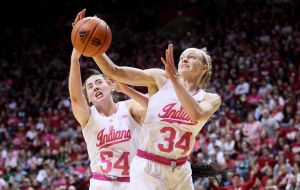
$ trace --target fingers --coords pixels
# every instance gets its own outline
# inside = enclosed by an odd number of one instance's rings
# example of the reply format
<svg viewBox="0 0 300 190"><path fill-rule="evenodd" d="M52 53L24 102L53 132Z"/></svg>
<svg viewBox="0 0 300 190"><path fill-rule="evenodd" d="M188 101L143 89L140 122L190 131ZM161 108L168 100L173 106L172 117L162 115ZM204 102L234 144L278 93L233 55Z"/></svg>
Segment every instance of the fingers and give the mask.
<svg viewBox="0 0 300 190"><path fill-rule="evenodd" d="M78 13L73 23L72 24L73 28L75 24L79 21L85 17L86 9L84 9Z"/></svg>
<svg viewBox="0 0 300 190"><path fill-rule="evenodd" d="M173 44L168 45L170 46L169 49L169 54L170 58L172 61L173 63Z"/></svg>
<svg viewBox="0 0 300 190"><path fill-rule="evenodd" d="M84 18L85 16L86 9L83 9L80 13L80 20Z"/></svg>
<svg viewBox="0 0 300 190"><path fill-rule="evenodd" d="M168 49L166 49L165 52L165 57L167 61L168 59Z"/></svg>
<svg viewBox="0 0 300 190"><path fill-rule="evenodd" d="M161 61L166 65L170 64L174 64L173 53L173 44L169 44L167 49L165 51L165 58L161 57Z"/></svg>
<svg viewBox="0 0 300 190"><path fill-rule="evenodd" d="M165 66L167 64L165 59L162 57L161 56L161 60Z"/></svg>
<svg viewBox="0 0 300 190"><path fill-rule="evenodd" d="M168 47L167 51L168 51L167 57L168 61L171 61L169 62L173 63L173 44L169 44Z"/></svg>

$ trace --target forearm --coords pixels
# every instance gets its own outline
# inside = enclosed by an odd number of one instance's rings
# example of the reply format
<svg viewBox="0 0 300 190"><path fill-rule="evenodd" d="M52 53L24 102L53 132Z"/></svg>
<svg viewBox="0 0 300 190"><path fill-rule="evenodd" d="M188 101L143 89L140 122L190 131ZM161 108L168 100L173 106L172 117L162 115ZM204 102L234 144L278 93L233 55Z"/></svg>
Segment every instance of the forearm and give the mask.
<svg viewBox="0 0 300 190"><path fill-rule="evenodd" d="M93 58L97 65L103 73L105 75L109 78L112 79L116 80L115 78L115 74L114 74L117 69L117 65L114 64L108 56L104 53L105 54L101 54L94 57Z"/></svg>
<svg viewBox="0 0 300 190"><path fill-rule="evenodd" d="M135 86L148 86L155 83L154 82L153 77L152 77L142 70L135 68L122 66L122 67L118 66L115 64L113 62L106 54L101 54L103 55L98 55L97 57L93 57L93 58L97 65L104 74L109 78L127 84Z"/></svg>
<svg viewBox="0 0 300 190"><path fill-rule="evenodd" d="M75 59L73 55L71 58L71 64L70 68L69 79L68 84L71 101L80 101L85 100L83 93L81 75L80 68L79 59L76 58Z"/></svg>
<svg viewBox="0 0 300 190"><path fill-rule="evenodd" d="M143 106L143 108L147 109L148 103L148 98L149 100L148 96L132 88L127 86L126 88L122 89L122 93L123 93L129 96L129 97L133 99L141 105Z"/></svg>
<svg viewBox="0 0 300 190"><path fill-rule="evenodd" d="M201 118L203 118L207 114L213 110L213 107L209 104L203 104L201 107L199 104L180 83L178 79L174 78L176 79L171 79L172 84L177 96L181 103L183 107L188 114L192 120L197 121Z"/></svg>

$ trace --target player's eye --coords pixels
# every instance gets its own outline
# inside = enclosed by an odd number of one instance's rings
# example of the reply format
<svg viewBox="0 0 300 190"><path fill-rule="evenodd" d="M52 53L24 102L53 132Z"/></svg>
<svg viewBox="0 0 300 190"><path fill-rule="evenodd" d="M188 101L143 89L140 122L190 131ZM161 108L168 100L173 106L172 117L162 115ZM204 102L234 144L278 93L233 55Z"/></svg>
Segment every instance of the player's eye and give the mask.
<svg viewBox="0 0 300 190"><path fill-rule="evenodd" d="M95 84L99 85L102 84L102 80L96 80Z"/></svg>
<svg viewBox="0 0 300 190"><path fill-rule="evenodd" d="M93 85L92 84L88 84L90 85L87 85L87 89L89 90L92 89Z"/></svg>

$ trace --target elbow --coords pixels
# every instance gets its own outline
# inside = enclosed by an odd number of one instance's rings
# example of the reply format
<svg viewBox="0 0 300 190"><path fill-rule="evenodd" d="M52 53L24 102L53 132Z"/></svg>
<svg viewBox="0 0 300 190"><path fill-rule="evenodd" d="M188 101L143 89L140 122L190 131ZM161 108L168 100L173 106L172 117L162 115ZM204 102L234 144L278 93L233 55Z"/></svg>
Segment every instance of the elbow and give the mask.
<svg viewBox="0 0 300 190"><path fill-rule="evenodd" d="M204 119L202 118L208 118L211 114L211 112L207 111L203 111L201 112L197 112L190 114L190 118L194 121L199 121Z"/></svg>
<svg viewBox="0 0 300 190"><path fill-rule="evenodd" d="M193 119L195 121L203 120L204 118L207 119L212 115L214 114L214 113L219 107L221 103L220 99L217 99L213 104L209 103L205 103L201 106L192 113L191 114L191 119Z"/></svg>
<svg viewBox="0 0 300 190"><path fill-rule="evenodd" d="M78 97L73 95L70 95L70 97L71 103L75 103L80 101Z"/></svg>
<svg viewBox="0 0 300 190"><path fill-rule="evenodd" d="M190 117L192 121L197 121L201 120L201 119L200 115L194 115L196 116L192 116Z"/></svg>
<svg viewBox="0 0 300 190"><path fill-rule="evenodd" d="M205 113L203 112L195 111L189 114L189 115L191 119L191 120L195 121L199 121L199 120L203 119L203 117Z"/></svg>
<svg viewBox="0 0 300 190"><path fill-rule="evenodd" d="M72 104L76 103L74 104L79 103L83 101L86 101L86 99L83 94L81 95L82 94L78 95L75 95L77 94L70 93L70 100Z"/></svg>

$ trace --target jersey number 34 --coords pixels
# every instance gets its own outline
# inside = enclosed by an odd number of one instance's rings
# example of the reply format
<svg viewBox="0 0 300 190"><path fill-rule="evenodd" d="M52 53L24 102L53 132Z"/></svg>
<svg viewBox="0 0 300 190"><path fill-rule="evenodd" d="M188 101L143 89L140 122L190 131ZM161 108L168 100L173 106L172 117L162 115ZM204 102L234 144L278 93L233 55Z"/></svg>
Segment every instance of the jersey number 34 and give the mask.
<svg viewBox="0 0 300 190"><path fill-rule="evenodd" d="M190 147L190 138L192 135L192 133L190 132L185 132L176 143L174 141L176 137L176 131L175 129L171 127L166 126L162 128L161 128L160 132L162 133L166 133L170 134L166 137L163 139L168 142L168 143L167 147L165 144L158 144L159 151L166 152L170 153L169 152L173 151L174 147L177 148L181 149L184 151L180 154L183 155L184 155L189 151Z"/></svg>

